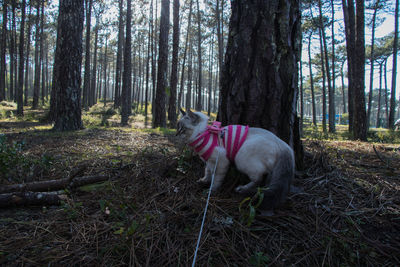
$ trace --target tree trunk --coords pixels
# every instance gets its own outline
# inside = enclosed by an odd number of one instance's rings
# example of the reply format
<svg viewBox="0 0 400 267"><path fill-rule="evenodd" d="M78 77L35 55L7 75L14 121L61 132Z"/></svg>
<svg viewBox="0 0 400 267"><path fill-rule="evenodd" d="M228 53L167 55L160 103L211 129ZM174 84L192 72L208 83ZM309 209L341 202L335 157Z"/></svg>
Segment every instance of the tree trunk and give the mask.
<svg viewBox="0 0 400 267"><path fill-rule="evenodd" d="M321 58L320 56L321 62L322 80L322 122L323 132L325 133L327 132L326 125L326 84L325 86L326 82L325 64L324 53L323 40L321 26L318 30L319 32L320 48L320 52Z"/></svg>
<svg viewBox="0 0 400 267"><path fill-rule="evenodd" d="M36 21L35 38L35 66L34 85L33 98L32 109L37 109L38 107L39 102L40 86L40 74L41 70L40 61L40 53L39 55L40 49L40 1L37 1L37 7L36 5L37 11Z"/></svg>
<svg viewBox="0 0 400 267"><path fill-rule="evenodd" d="M119 13L120 11L118 26L118 37L117 58L116 64L115 83L115 93L114 108L116 108L120 107L121 103L121 83L120 85L121 80L122 66L122 59L123 45L124 35L123 14L123 0L119 0Z"/></svg>
<svg viewBox="0 0 400 267"><path fill-rule="evenodd" d="M223 56L224 46L222 32L222 26L220 14L220 0L215 0L217 1L216 6L216 12L217 30L218 48L218 55L219 67L219 71L222 72L223 68Z"/></svg>
<svg viewBox="0 0 400 267"><path fill-rule="evenodd" d="M11 25L10 38L10 45L9 49L10 57L10 85L9 87L10 101L14 101L15 97L15 91L16 87L15 84L15 80L17 80L16 75L16 69L15 67L17 62L16 61L15 41L16 37L16 31L15 26L16 22L15 13L16 5L16 1L12 1L12 20L10 21Z"/></svg>
<svg viewBox="0 0 400 267"><path fill-rule="evenodd" d="M108 48L108 39L109 35L105 36L105 46L104 50L103 67L103 81L104 79L103 95L104 107L106 106L107 94L108 83L107 82L107 68L108 62L107 58Z"/></svg>
<svg viewBox="0 0 400 267"><path fill-rule="evenodd" d="M45 76L43 63L44 61L44 38L45 40L44 33L44 2L46 1L41 1L41 13L40 32L40 51L39 66L42 68L41 73L41 80L42 78L41 87L41 99L42 105L44 105L45 87L45 81L44 76Z"/></svg>
<svg viewBox="0 0 400 267"><path fill-rule="evenodd" d="M312 68L311 51L311 43L312 35L311 32L309 36L308 51L309 68L310 76L310 82L312 101L312 121L315 127L316 125L317 127L316 116L316 109L315 100L314 85Z"/></svg>
<svg viewBox="0 0 400 267"><path fill-rule="evenodd" d="M393 49L393 53L392 74L392 78L391 95L390 100L389 121L389 127L390 129L394 129L395 118L396 98L396 88L397 66L397 55L398 45L399 17L399 0L396 0L395 7L395 31Z"/></svg>
<svg viewBox="0 0 400 267"><path fill-rule="evenodd" d="M55 76L56 82L57 101L56 108L56 118L54 126L54 130L61 131L75 130L82 129L81 110L81 91L80 87L81 81L82 49L82 35L84 15L84 9L83 0L61 0L59 7L59 25L57 36L60 36L60 41L56 44L61 46L56 48L55 63L55 68L57 71Z"/></svg>
<svg viewBox="0 0 400 267"><path fill-rule="evenodd" d="M329 122L329 130L330 132L334 132L336 131L335 126L336 121L335 120L336 113L335 94L336 88L335 83L336 79L335 64L335 31L334 27L335 17L334 0L331 0L332 14L332 85L329 97L330 97L329 104L329 111L331 120ZM331 117L332 114L332 119Z"/></svg>
<svg viewBox="0 0 400 267"><path fill-rule="evenodd" d="M193 54L192 41L190 37L189 46L189 58L188 75L187 80L188 86L187 84L186 101L185 106L186 110L189 110L191 107L192 87L192 79L193 67L192 69L193 63Z"/></svg>
<svg viewBox="0 0 400 267"><path fill-rule="evenodd" d="M188 24L187 28L185 45L183 58L181 75L180 88L180 90L178 98L178 107L184 106L183 105L183 103L181 103L184 90L184 75L185 71L187 54L189 39L189 34L191 26L192 8L192 6L193 0L190 0L189 12L188 17Z"/></svg>
<svg viewBox="0 0 400 267"><path fill-rule="evenodd" d="M150 55L152 40L152 21L153 5L153 1L151 0L151 2L149 12L149 16L148 35L147 55L146 62L146 82L145 101L145 125L147 128L148 122L148 110L149 90L149 84L150 60Z"/></svg>
<svg viewBox="0 0 400 267"><path fill-rule="evenodd" d="M17 115L19 116L23 116L23 91L24 63L24 40L25 14L25 4L26 6L25 0L22 0L21 13L20 35L19 46L19 66L18 77L17 98Z"/></svg>
<svg viewBox="0 0 400 267"><path fill-rule="evenodd" d="M354 125L353 132L355 140L367 141L367 132L365 102L365 95L364 91L365 85L365 56L364 13L364 0L356 0L356 41L355 45L356 49L354 54Z"/></svg>
<svg viewBox="0 0 400 267"><path fill-rule="evenodd" d="M86 12L86 30L85 51L85 66L84 75L83 94L83 98L82 102L84 110L88 110L89 104L88 97L89 99L90 85L90 42L91 20L91 16L92 4L93 0L85 0Z"/></svg>
<svg viewBox="0 0 400 267"><path fill-rule="evenodd" d="M2 25L1 46L1 52L0 57L1 55L0 62L0 101L2 101L6 99L6 89L5 91L6 85L5 87L6 79L6 53L7 33L7 2L3 0L3 21Z"/></svg>
<svg viewBox="0 0 400 267"><path fill-rule="evenodd" d="M343 106L343 113L347 113L346 104L345 90L344 77L344 65L345 61L343 61L341 67L341 76L342 90Z"/></svg>
<svg viewBox="0 0 400 267"><path fill-rule="evenodd" d="M324 64L327 81L328 87L328 93L329 107L328 112L329 118L328 122L329 126L329 132L333 133L334 131L335 133L335 103L334 93L333 89L331 85L331 80L329 62L327 44L325 30L325 28L323 24L322 15L322 5L321 0L318 0L319 9L320 29L322 35L323 49L324 53L320 55L322 56L320 57L325 57L325 64Z"/></svg>
<svg viewBox="0 0 400 267"><path fill-rule="evenodd" d="M168 57L168 45L169 23L169 12L170 0L162 0L161 15L160 24L159 47L158 67L157 76L157 87L155 99L154 118L153 127L166 127L166 97L167 79Z"/></svg>
<svg viewBox="0 0 400 267"><path fill-rule="evenodd" d="M170 94L168 110L168 119L170 122L172 128L175 128L177 119L176 98L177 93L178 71L178 62L179 40L179 0L174 0L173 3L173 45L172 58L171 75L170 90Z"/></svg>
<svg viewBox="0 0 400 267"><path fill-rule="evenodd" d="M131 5L131 0L127 0L127 5L126 34L124 50L124 61L123 80L121 96L121 125L125 126L128 125L128 122L131 109L130 102L132 83L132 79L131 72L132 74L131 57L131 20L132 16Z"/></svg>
<svg viewBox="0 0 400 267"><path fill-rule="evenodd" d="M213 64L214 40L214 30L213 28L212 34L210 47L209 56L209 75L208 88L209 86L208 95L208 101L207 114L210 118L211 111L211 108L212 92L213 91L212 86L212 76L213 68Z"/></svg>
<svg viewBox="0 0 400 267"><path fill-rule="evenodd" d="M197 0L197 17L198 27L197 31L198 35L198 88L197 97L196 110L201 112L202 108L202 57L201 38L201 21L199 4L199 0Z"/></svg>
<svg viewBox="0 0 400 267"><path fill-rule="evenodd" d="M344 17L345 27L346 45L348 69L348 103L349 125L349 132L353 133L353 117L354 109L353 89L354 85L353 70L354 69L353 65L353 61L354 61L352 56L355 52L355 23L354 4L353 0L342 0L343 13Z"/></svg>
<svg viewBox="0 0 400 267"><path fill-rule="evenodd" d="M298 90L298 62L300 58L300 27L301 23L299 1L292 0L284 1L232 1L232 14L230 22L229 36L224 68L221 79L221 103L218 115L223 124L247 124L253 127L261 127L271 131L295 149L298 166L302 167L301 143L295 121L296 113L296 102Z"/></svg>
<svg viewBox="0 0 400 267"><path fill-rule="evenodd" d="M300 126L300 136L303 136L303 127L304 109L304 105L303 88L303 80L302 65L302 61L300 58Z"/></svg>
<svg viewBox="0 0 400 267"><path fill-rule="evenodd" d="M31 31L32 23L30 18L28 21L27 33L26 38L27 38L26 51L26 56L25 71L25 75L24 84L25 82L24 91L24 105L27 106L28 104L29 91L29 87L30 83L29 82L30 56L30 45ZM31 11L31 6L29 9L28 17L30 17Z"/></svg>
<svg viewBox="0 0 400 267"><path fill-rule="evenodd" d="M91 82L89 98L89 106L93 106L96 102L96 91L97 63L98 40L98 38L99 26L97 22L97 24L94 29L95 31L95 40L94 47L93 64L91 78Z"/></svg>
<svg viewBox="0 0 400 267"><path fill-rule="evenodd" d="M383 65L383 61L379 63L380 68L379 69L379 89L378 102L377 117L376 124L376 128L377 128L381 127L380 118L381 103L382 91L382 75Z"/></svg>
<svg viewBox="0 0 400 267"><path fill-rule="evenodd" d="M374 65L374 49L375 35L375 31L376 17L378 8L376 7L374 10L372 21L372 33L371 46L370 63L371 67L370 74L370 80L369 97L368 101L367 120L367 129L369 129L371 113L371 109L373 94L373 85ZM376 3L377 6L379 4L379 0Z"/></svg>

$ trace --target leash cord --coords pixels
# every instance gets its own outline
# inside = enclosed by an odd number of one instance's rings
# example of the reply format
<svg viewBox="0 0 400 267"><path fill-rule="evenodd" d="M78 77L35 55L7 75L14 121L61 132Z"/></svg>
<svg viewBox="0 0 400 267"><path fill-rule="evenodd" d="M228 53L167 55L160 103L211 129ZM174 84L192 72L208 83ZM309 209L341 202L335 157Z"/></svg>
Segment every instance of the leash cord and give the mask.
<svg viewBox="0 0 400 267"><path fill-rule="evenodd" d="M194 267L196 262L197 254L198 251L201 238L204 225L207 211L209 203L211 193L212 185L213 187L214 178L217 166L218 165L219 153L218 153L212 176L210 188L208 194L208 196L204 212L202 220L202 225L201 223L200 231L198 236L197 243L193 260L192 265L192 267Z"/></svg>

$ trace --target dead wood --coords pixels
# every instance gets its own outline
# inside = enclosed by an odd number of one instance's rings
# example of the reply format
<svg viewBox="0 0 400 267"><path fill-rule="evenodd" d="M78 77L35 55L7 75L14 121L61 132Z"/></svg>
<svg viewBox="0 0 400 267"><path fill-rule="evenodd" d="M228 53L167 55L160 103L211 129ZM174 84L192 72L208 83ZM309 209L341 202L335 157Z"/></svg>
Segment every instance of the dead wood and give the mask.
<svg viewBox="0 0 400 267"><path fill-rule="evenodd" d="M15 192L13 193L0 194L0 208L29 205L35 206L52 205L59 205L63 199L67 198L65 195L61 195L54 193L32 192Z"/></svg>
<svg viewBox="0 0 400 267"><path fill-rule="evenodd" d="M102 175L98 175L94 176L90 176L76 177L72 179L68 178L55 180L51 180L35 182L19 184L10 185L2 186L0 188L0 194L16 192L23 192L27 191L36 192L46 192L55 191L67 188L71 189L85 185L104 181L108 180L108 176Z"/></svg>

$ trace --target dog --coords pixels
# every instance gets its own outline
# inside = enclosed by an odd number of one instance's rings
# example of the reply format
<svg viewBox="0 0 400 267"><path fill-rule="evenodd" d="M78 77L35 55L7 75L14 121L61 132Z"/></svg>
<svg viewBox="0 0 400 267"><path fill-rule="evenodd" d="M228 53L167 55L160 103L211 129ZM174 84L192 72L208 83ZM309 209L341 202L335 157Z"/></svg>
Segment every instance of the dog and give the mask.
<svg viewBox="0 0 400 267"><path fill-rule="evenodd" d="M247 195L256 194L258 186L263 186L264 176L267 175L268 186L262 190L264 197L261 207L261 215L270 216L274 214L274 210L278 207L285 201L295 174L295 160L294 153L291 147L271 132L264 129L237 125L222 127L216 121L212 126L208 125L209 117L200 112L185 111L180 109L182 116L177 124L177 135L184 139L185 143L194 148L196 152L206 163L205 172L205 176L199 179L199 183L210 183L214 169L215 168L214 182L211 189L214 194L221 186L229 167L230 163L234 163L237 169L248 176L250 180L249 184L237 186L234 191L243 195Z"/></svg>

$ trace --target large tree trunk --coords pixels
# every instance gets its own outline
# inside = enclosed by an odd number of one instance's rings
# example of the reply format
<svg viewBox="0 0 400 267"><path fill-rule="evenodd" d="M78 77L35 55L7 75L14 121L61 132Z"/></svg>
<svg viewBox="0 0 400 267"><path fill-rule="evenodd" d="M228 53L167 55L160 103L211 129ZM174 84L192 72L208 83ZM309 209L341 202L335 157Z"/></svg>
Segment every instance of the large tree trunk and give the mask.
<svg viewBox="0 0 400 267"><path fill-rule="evenodd" d="M61 40L56 44L61 46L56 48L55 63L55 68L57 71L55 78L57 80L55 89L57 98L56 111L56 117L54 129L59 131L76 130L82 128L81 111L81 91L80 87L81 81L82 49L82 35L84 15L84 9L83 0L61 0L59 7L59 18L58 23L60 24L57 35Z"/></svg>
<svg viewBox="0 0 400 267"><path fill-rule="evenodd" d="M172 127L174 128L176 124L177 119L176 98L177 93L178 71L178 61L179 39L179 0L174 0L173 5L173 47L172 58L171 75L170 90L170 94L168 110L168 118Z"/></svg>
<svg viewBox="0 0 400 267"><path fill-rule="evenodd" d="M162 0L160 27L159 44L158 70L157 73L157 87L155 99L154 114L154 118L153 127L166 127L166 97L167 79L168 57L168 44L169 22L169 12L170 0Z"/></svg>
<svg viewBox="0 0 400 267"><path fill-rule="evenodd" d="M232 14L230 22L229 36L225 60L225 67L222 73L221 82L221 104L218 115L223 124L247 124L253 127L260 127L270 130L294 148L296 152L301 152L301 147L298 130L295 124L297 95L298 91L298 62L300 58L300 4L298 0L270 1L255 0L251 1L232 1ZM302 157L297 153L298 164L302 163Z"/></svg>
<svg viewBox="0 0 400 267"><path fill-rule="evenodd" d="M85 51L85 68L84 73L83 94L83 108L88 111L89 104L88 97L89 99L90 85L90 42L91 20L91 16L92 4L93 0L85 0L86 10L86 30Z"/></svg>
<svg viewBox="0 0 400 267"><path fill-rule="evenodd" d="M0 57L1 55L0 62L0 101L2 101L6 99L5 83L6 81L6 51L7 31L7 2L3 0L3 17L1 41L1 52Z"/></svg>
<svg viewBox="0 0 400 267"><path fill-rule="evenodd" d="M391 95L390 99L389 120L389 127L390 129L394 129L395 118L396 96L396 88L397 66L397 55L398 45L399 17L399 0L396 0L395 9L395 31L393 49L393 53L392 74L392 78Z"/></svg>
<svg viewBox="0 0 400 267"><path fill-rule="evenodd" d="M22 0L21 15L20 35L19 46L19 66L18 77L17 98L17 115L19 116L23 116L23 88L24 66L24 40L25 14L25 4L26 6L25 0Z"/></svg>
<svg viewBox="0 0 400 267"><path fill-rule="evenodd" d="M128 125L129 116L131 111L130 101L132 84L132 79L131 72L132 74L131 57L131 37L132 39L131 32L131 19L132 15L131 8L131 0L127 0L127 11L126 30L126 34L124 54L124 61L123 80L121 96L121 125L125 126Z"/></svg>
<svg viewBox="0 0 400 267"><path fill-rule="evenodd" d="M356 41L355 45L356 49L354 55L353 53L354 59L354 109L353 134L355 139L358 139L363 141L367 141L367 128L365 100L365 40L364 17L364 0L356 0Z"/></svg>

